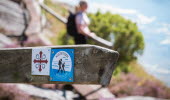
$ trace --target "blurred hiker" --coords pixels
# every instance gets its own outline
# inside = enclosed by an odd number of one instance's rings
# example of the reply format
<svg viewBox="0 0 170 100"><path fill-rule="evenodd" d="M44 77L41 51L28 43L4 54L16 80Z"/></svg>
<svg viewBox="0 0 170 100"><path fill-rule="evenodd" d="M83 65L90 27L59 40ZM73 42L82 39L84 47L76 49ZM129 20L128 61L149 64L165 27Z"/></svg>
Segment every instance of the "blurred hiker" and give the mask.
<svg viewBox="0 0 170 100"><path fill-rule="evenodd" d="M76 44L86 44L86 37L88 36L95 35L94 33L90 31L88 27L90 23L90 21L88 17L87 16L86 11L88 7L88 3L86 1L82 0L83 1L80 1L78 6L76 8L76 12L77 10L76 14L74 14L70 13L70 16L68 18L67 28L67 32L72 36L74 37L75 43Z"/></svg>
<svg viewBox="0 0 170 100"><path fill-rule="evenodd" d="M75 7L75 13L76 15L79 11L80 13L80 6L79 5Z"/></svg>

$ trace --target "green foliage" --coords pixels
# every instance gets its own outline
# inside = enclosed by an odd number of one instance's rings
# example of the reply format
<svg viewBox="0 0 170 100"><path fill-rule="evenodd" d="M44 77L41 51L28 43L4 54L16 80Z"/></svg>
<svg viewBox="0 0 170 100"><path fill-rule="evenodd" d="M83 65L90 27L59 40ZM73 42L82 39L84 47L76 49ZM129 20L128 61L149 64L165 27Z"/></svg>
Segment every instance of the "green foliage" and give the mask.
<svg viewBox="0 0 170 100"><path fill-rule="evenodd" d="M74 41L73 37L68 35L66 31L67 30L63 30L63 31L59 33L61 35L58 35L57 40L57 44L60 45L74 45L75 44Z"/></svg>
<svg viewBox="0 0 170 100"><path fill-rule="evenodd" d="M142 34L139 30L136 24L136 23L131 22L131 21L126 19L119 15L114 15L108 12L104 14L98 12L95 14L89 14L90 18L91 18L91 22L90 29L94 32L99 36L105 39L110 40L112 39L110 38L109 38L111 34L114 35L114 48L112 48L120 53L119 61L124 62L128 62L133 60L136 59L136 55L138 54L142 54L143 53L144 45L144 39Z"/></svg>
<svg viewBox="0 0 170 100"><path fill-rule="evenodd" d="M129 73L131 70L131 66L126 62L122 62L124 61L120 62L120 60L117 65L117 67L113 74L114 75L119 75L119 72L120 74L123 70L124 73Z"/></svg>
<svg viewBox="0 0 170 100"><path fill-rule="evenodd" d="M103 14L99 12L95 13L97 14L89 14L91 21L90 30L94 32L99 36L107 40L111 41L113 39L109 37L112 35L114 36L114 46L113 50L114 50L118 51L120 55L119 58L118 66L114 74L117 74L123 71L123 72L127 73L131 70L129 66L129 62L134 60L138 58L136 56L143 53L144 45L144 39L142 34L139 30L136 24L131 21L126 19L121 16L116 14L112 14L108 12Z"/></svg>

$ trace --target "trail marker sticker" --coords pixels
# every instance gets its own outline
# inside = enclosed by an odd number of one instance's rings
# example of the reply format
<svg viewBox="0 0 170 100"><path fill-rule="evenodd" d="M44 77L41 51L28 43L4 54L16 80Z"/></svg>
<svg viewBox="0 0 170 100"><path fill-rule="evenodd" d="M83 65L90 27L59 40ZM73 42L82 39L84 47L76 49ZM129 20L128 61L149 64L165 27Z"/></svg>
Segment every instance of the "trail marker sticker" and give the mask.
<svg viewBox="0 0 170 100"><path fill-rule="evenodd" d="M51 49L47 48L34 48L36 49L32 49L32 75L49 75L50 65L50 59Z"/></svg>
<svg viewBox="0 0 170 100"><path fill-rule="evenodd" d="M54 81L69 82L73 82L74 78L73 76L74 68L74 49L52 49L51 51L51 55L50 70L50 81Z"/></svg>

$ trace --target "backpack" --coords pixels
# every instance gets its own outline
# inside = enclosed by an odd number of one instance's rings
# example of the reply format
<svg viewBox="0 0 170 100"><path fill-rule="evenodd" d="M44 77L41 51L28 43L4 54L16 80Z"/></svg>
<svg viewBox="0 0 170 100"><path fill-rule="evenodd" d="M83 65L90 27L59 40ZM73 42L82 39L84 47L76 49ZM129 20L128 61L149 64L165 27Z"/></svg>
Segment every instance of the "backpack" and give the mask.
<svg viewBox="0 0 170 100"><path fill-rule="evenodd" d="M76 16L77 15L70 12L67 23L66 24L67 32L69 35L74 37L75 36L78 34L75 21Z"/></svg>

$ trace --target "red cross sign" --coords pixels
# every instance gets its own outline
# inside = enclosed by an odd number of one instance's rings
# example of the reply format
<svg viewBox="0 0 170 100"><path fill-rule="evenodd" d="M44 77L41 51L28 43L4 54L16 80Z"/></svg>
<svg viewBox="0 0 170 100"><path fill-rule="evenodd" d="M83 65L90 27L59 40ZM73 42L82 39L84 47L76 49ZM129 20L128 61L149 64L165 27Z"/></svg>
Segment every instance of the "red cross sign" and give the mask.
<svg viewBox="0 0 170 100"><path fill-rule="evenodd" d="M50 59L51 49L49 48L34 48L36 49L32 49L32 75L49 75L50 63Z"/></svg>
<svg viewBox="0 0 170 100"><path fill-rule="evenodd" d="M48 63L47 59L45 60L44 60L46 57L43 58L42 56L43 52L41 50L39 53L39 58L35 59L34 58L34 63L38 63L39 65L38 71L39 69L40 73L42 71L42 67L43 63L47 63L46 64ZM45 56L45 55L44 54L44 56ZM38 57L38 56L37 55L37 57ZM44 67L45 67L45 66L44 65Z"/></svg>

